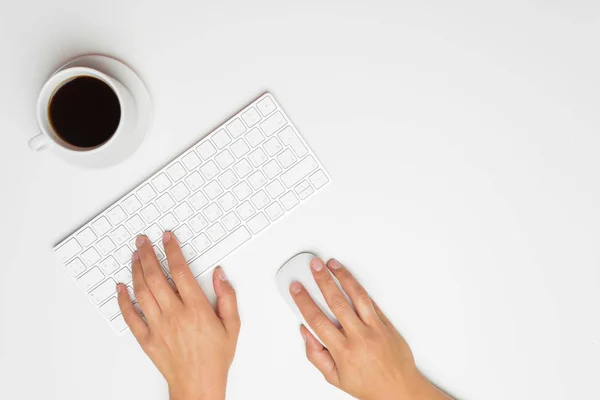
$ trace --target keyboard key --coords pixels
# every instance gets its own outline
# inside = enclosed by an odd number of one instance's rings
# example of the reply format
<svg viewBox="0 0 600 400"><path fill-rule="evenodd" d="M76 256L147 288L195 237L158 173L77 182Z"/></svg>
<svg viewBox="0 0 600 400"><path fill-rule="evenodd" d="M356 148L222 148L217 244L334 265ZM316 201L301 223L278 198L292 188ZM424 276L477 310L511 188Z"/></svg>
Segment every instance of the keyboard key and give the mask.
<svg viewBox="0 0 600 400"><path fill-rule="evenodd" d="M251 127L257 123L261 120L261 117L256 110L252 107L246 111L242 114L242 118L246 125L250 127Z"/></svg>
<svg viewBox="0 0 600 400"><path fill-rule="evenodd" d="M233 212L232 212L222 217L221 221L227 230L230 231L237 227L241 222L237 215Z"/></svg>
<svg viewBox="0 0 600 400"><path fill-rule="evenodd" d="M206 197L203 192L198 192L190 197L188 201L189 201L193 208L197 211L204 207L208 203L208 199Z"/></svg>
<svg viewBox="0 0 600 400"><path fill-rule="evenodd" d="M237 118L227 125L227 129L233 138L237 138L243 133L247 130L244 124Z"/></svg>
<svg viewBox="0 0 600 400"><path fill-rule="evenodd" d="M128 197L121 203L123 207L128 214L132 214L138 210L142 207L142 205L135 195L132 195Z"/></svg>
<svg viewBox="0 0 600 400"><path fill-rule="evenodd" d="M77 234L77 238L80 244L84 247L86 247L94 242L97 238L97 237L94 233L91 228L88 227L83 230L79 233Z"/></svg>
<svg viewBox="0 0 600 400"><path fill-rule="evenodd" d="M101 217L96 220L96 221L92 222L92 228L96 234L98 236L102 236L109 231L112 227L111 225L105 217Z"/></svg>
<svg viewBox="0 0 600 400"><path fill-rule="evenodd" d="M262 213L259 213L248 221L247 224L248 228L252 231L252 233L256 234L265 228L265 227L269 225L269 221L266 216Z"/></svg>
<svg viewBox="0 0 600 400"><path fill-rule="evenodd" d="M191 207L185 202L175 208L174 211L175 214L180 221L184 221L188 218L193 215L193 211Z"/></svg>
<svg viewBox="0 0 600 400"><path fill-rule="evenodd" d="M315 170L318 166L316 162L312 156L308 156L297 164L285 172L281 176L281 180L287 188L294 186L296 184L310 173Z"/></svg>
<svg viewBox="0 0 600 400"><path fill-rule="evenodd" d="M81 276L77 281L81 288L86 292L93 287L102 281L104 277L103 273L96 267L88 272Z"/></svg>
<svg viewBox="0 0 600 400"><path fill-rule="evenodd" d="M116 282L112 279L108 279L93 290L89 294L92 299L96 304L100 304L111 296L116 294Z"/></svg>
<svg viewBox="0 0 600 400"><path fill-rule="evenodd" d="M96 247L102 256L106 255L116 248L115 244L113 242L109 237L106 237L102 239L96 244Z"/></svg>
<svg viewBox="0 0 600 400"><path fill-rule="evenodd" d="M141 218L137 215L134 215L133 217L126 221L125 225L127 226L128 230L134 234L136 234L144 228L145 224Z"/></svg>
<svg viewBox="0 0 600 400"><path fill-rule="evenodd" d="M121 225L114 230L109 234L110 238L118 245L119 245L125 242L129 239L131 235L124 226Z"/></svg>
<svg viewBox="0 0 600 400"><path fill-rule="evenodd" d="M176 204L172 197L167 193L165 193L159 197L156 201L156 204L161 211L164 212L168 210L174 206Z"/></svg>
<svg viewBox="0 0 600 400"><path fill-rule="evenodd" d="M258 209L261 209L268 204L270 200L266 193L262 190L252 196L251 199L252 204Z"/></svg>
<svg viewBox="0 0 600 400"><path fill-rule="evenodd" d="M197 154L193 151L192 151L182 158L182 161L185 167L186 167L188 171L192 171L201 164L201 161Z"/></svg>
<svg viewBox="0 0 600 400"><path fill-rule="evenodd" d="M185 181L188 187L193 191L195 191L199 189L205 182L204 178L201 176L199 172L195 171L185 178Z"/></svg>
<svg viewBox="0 0 600 400"><path fill-rule="evenodd" d="M231 139L227 133L224 129L222 129L212 135L212 141L214 142L218 149L222 149L228 144L231 142Z"/></svg>
<svg viewBox="0 0 600 400"><path fill-rule="evenodd" d="M266 188L267 191L270 196L274 199L278 197L282 194L283 194L285 190L283 186L279 180L274 180L274 181L268 184Z"/></svg>
<svg viewBox="0 0 600 400"><path fill-rule="evenodd" d="M121 283L126 284L130 283L132 280L132 274L129 268L125 267L120 270L116 273L115 272L114 279L115 277L117 283Z"/></svg>
<svg viewBox="0 0 600 400"><path fill-rule="evenodd" d="M58 260L64 263L66 261L70 259L79 253L82 249L81 245L73 238L66 242L54 252Z"/></svg>
<svg viewBox="0 0 600 400"><path fill-rule="evenodd" d="M240 217L244 220L246 220L252 216L255 212L255 210L251 204L247 201L246 201L236 208L236 211Z"/></svg>
<svg viewBox="0 0 600 400"><path fill-rule="evenodd" d="M237 203L237 201L231 192L227 192L217 200L222 209L226 212L233 208Z"/></svg>
<svg viewBox="0 0 600 400"><path fill-rule="evenodd" d="M182 253L186 261L188 261L195 257L197 254L196 250L189 244L187 244L181 247Z"/></svg>
<svg viewBox="0 0 600 400"><path fill-rule="evenodd" d="M218 179L221 184L226 190L228 189L236 183L238 182L238 178L235 175L231 170L228 170L224 172L224 173L220 175Z"/></svg>
<svg viewBox="0 0 600 400"><path fill-rule="evenodd" d="M120 308L118 304L118 301L116 297L113 297L110 299L102 305L100 306L100 310L104 317L108 319L120 313Z"/></svg>
<svg viewBox="0 0 600 400"><path fill-rule="evenodd" d="M252 170L252 168L248 161L244 159L234 165L234 171L235 171L239 178L243 178L249 174Z"/></svg>
<svg viewBox="0 0 600 400"><path fill-rule="evenodd" d="M191 241L192 244L196 249L200 253L209 248L211 244L210 240L205 233L202 233Z"/></svg>
<svg viewBox="0 0 600 400"><path fill-rule="evenodd" d="M241 226L220 242L189 264L190 268L194 276L198 276L207 269L214 265L231 252L251 238L251 235L245 227Z"/></svg>
<svg viewBox="0 0 600 400"><path fill-rule="evenodd" d="M171 193L174 199L178 202L180 202L188 196L189 196L190 192L183 182L180 182L171 189Z"/></svg>
<svg viewBox="0 0 600 400"><path fill-rule="evenodd" d="M257 167L263 164L267 160L267 156L261 148L257 148L256 150L249 154L248 158L254 167Z"/></svg>
<svg viewBox="0 0 600 400"><path fill-rule="evenodd" d="M206 140L196 148L203 160L207 160L211 157L216 153L216 149L210 141Z"/></svg>
<svg viewBox="0 0 600 400"><path fill-rule="evenodd" d="M265 212L271 221L274 221L279 218L284 214L284 211L282 207L276 202L265 208Z"/></svg>
<svg viewBox="0 0 600 400"><path fill-rule="evenodd" d="M159 224L163 229L165 231L170 231L175 228L178 224L178 220L170 213L167 214L159 219Z"/></svg>
<svg viewBox="0 0 600 400"><path fill-rule="evenodd" d="M155 242L160 239L162 238L163 233L159 226L155 223L149 227L144 231L144 233L148 238L151 242Z"/></svg>
<svg viewBox="0 0 600 400"><path fill-rule="evenodd" d="M278 111L261 123L260 126L263 132L268 136L270 136L286 125L287 121L281 112Z"/></svg>
<svg viewBox="0 0 600 400"><path fill-rule="evenodd" d="M81 259L86 266L89 267L93 266L95 263L99 261L101 257L97 250L96 249L92 247L81 254Z"/></svg>
<svg viewBox="0 0 600 400"><path fill-rule="evenodd" d="M223 213L219 207L216 203L213 203L203 210L204 215L207 217L210 222L213 222L217 220Z"/></svg>
<svg viewBox="0 0 600 400"><path fill-rule="evenodd" d="M113 225L116 225L122 222L127 216L127 215L120 206L116 206L107 212L107 216L110 221Z"/></svg>
<svg viewBox="0 0 600 400"><path fill-rule="evenodd" d="M152 204L150 204L140 212L140 215L145 219L146 223L150 223L159 217L161 214L157 208Z"/></svg>
<svg viewBox="0 0 600 400"><path fill-rule="evenodd" d="M290 191L283 196L282 196L280 200L283 206L286 210L290 210L291 209L299 203L299 201L293 192Z"/></svg>
<svg viewBox="0 0 600 400"><path fill-rule="evenodd" d="M158 242L157 245L153 245L153 249L159 261L162 260L166 257L163 251L164 250L162 242Z"/></svg>
<svg viewBox="0 0 600 400"><path fill-rule="evenodd" d="M217 223L211 226L207 229L207 233L210 238L215 242L216 242L220 239L225 236L226 232L225 230L220 223L217 222Z"/></svg>
<svg viewBox="0 0 600 400"><path fill-rule="evenodd" d="M257 107L263 116L268 116L271 112L275 111L277 107L273 101L270 97L265 97L264 99L260 101L257 105Z"/></svg>
<svg viewBox="0 0 600 400"><path fill-rule="evenodd" d="M124 319L120 313L118 316L111 320L111 324L114 330L120 333L128 329L127 325Z"/></svg>
<svg viewBox="0 0 600 400"><path fill-rule="evenodd" d="M314 193L314 190L306 180L304 180L294 188L294 190L302 200L306 199L308 197L313 193Z"/></svg>
<svg viewBox="0 0 600 400"><path fill-rule="evenodd" d="M291 147L294 152L298 157L302 157L308 153L307 149L292 128L288 126L281 131L278 135L283 144Z"/></svg>
<svg viewBox="0 0 600 400"><path fill-rule="evenodd" d="M212 179L217 175L220 171L218 167L215 163L215 162L211 160L206 163L200 167L200 171L206 179L210 181Z"/></svg>
<svg viewBox="0 0 600 400"><path fill-rule="evenodd" d="M100 306L100 310L104 317L108 319L120 313L120 308L118 304L118 301L116 297L112 297L106 302L102 305Z"/></svg>
<svg viewBox="0 0 600 400"><path fill-rule="evenodd" d="M195 232L197 233L201 231L208 226L208 223L204 217L200 214L197 214L189 220L188 223L194 231Z"/></svg>
<svg viewBox="0 0 600 400"><path fill-rule="evenodd" d="M246 143L243 139L239 139L230 146L230 149L233 153L236 158L240 158L247 153L250 149Z"/></svg>
<svg viewBox="0 0 600 400"><path fill-rule="evenodd" d="M254 128L249 132L244 137L247 142L251 147L255 147L259 145L264 139L264 137L262 133L258 128Z"/></svg>
<svg viewBox="0 0 600 400"><path fill-rule="evenodd" d="M164 191L169 187L172 185L171 180L169 179L165 173L161 173L153 179L151 181L152 185L156 188L156 190L160 193Z"/></svg>
<svg viewBox="0 0 600 400"><path fill-rule="evenodd" d="M221 194L223 193L223 190L220 185L215 181L213 181L204 187L204 191L210 200L213 200Z"/></svg>
<svg viewBox="0 0 600 400"><path fill-rule="evenodd" d="M86 268L85 266L80 259L76 258L75 259L67 264L66 263L66 267L68 271L72 276L76 276L83 272Z"/></svg>
<svg viewBox="0 0 600 400"><path fill-rule="evenodd" d="M310 181L316 189L318 189L325 185L329 180L328 178L322 170L319 170L310 176L309 179Z"/></svg>
<svg viewBox="0 0 600 400"><path fill-rule="evenodd" d="M232 189L236 197L241 201L248 197L253 192L249 185L244 181L243 181Z"/></svg>
<svg viewBox="0 0 600 400"><path fill-rule="evenodd" d="M291 150L287 149L277 156L277 159L279 162L283 167L283 168L287 168L294 164L296 162L296 158L292 152Z"/></svg>
<svg viewBox="0 0 600 400"><path fill-rule="evenodd" d="M146 184L136 192L140 200L145 204L152 200L152 199L156 197L156 193L154 189L148 184Z"/></svg>
<svg viewBox="0 0 600 400"><path fill-rule="evenodd" d="M193 237L193 233L188 226L184 224L178 228L173 231L174 234L180 243L184 243L186 242Z"/></svg>
<svg viewBox="0 0 600 400"><path fill-rule="evenodd" d="M107 276L111 274L120 267L119 263L111 256L108 257L108 258L100 262L98 265L103 273ZM131 260L131 257L129 257L129 260ZM115 253L112 254L116 254L116 251Z"/></svg>
<svg viewBox="0 0 600 400"><path fill-rule="evenodd" d="M278 161L272 160L271 161L264 165L263 170L266 175L269 179L272 179L279 174L282 170L277 162Z"/></svg>
<svg viewBox="0 0 600 400"><path fill-rule="evenodd" d="M225 169L231 165L235 160L234 158L228 150L224 150L224 151L215 156L215 160L221 169Z"/></svg>
<svg viewBox="0 0 600 400"><path fill-rule="evenodd" d="M114 254L119 263L122 265L131 261L132 255L133 253L131 249L127 246L123 246L117 250Z"/></svg>
<svg viewBox="0 0 600 400"><path fill-rule="evenodd" d="M173 182L176 182L181 179L186 175L186 171L182 165L178 162L174 163L174 164L167 168L167 173Z"/></svg>
<svg viewBox="0 0 600 400"><path fill-rule="evenodd" d="M267 180L261 171L260 170L255 172L249 176L248 181L252 187L256 190L266 184Z"/></svg>
<svg viewBox="0 0 600 400"><path fill-rule="evenodd" d="M267 141L263 146L264 149L270 157L274 157L277 153L283 149L282 145L276 137L273 137Z"/></svg>

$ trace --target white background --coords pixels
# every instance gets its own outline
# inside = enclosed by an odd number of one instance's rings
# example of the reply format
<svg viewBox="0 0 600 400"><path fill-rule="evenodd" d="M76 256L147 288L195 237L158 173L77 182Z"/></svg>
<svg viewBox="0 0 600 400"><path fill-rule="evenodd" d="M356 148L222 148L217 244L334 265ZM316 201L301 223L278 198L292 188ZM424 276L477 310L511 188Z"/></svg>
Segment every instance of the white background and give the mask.
<svg viewBox="0 0 600 400"><path fill-rule="evenodd" d="M165 399L166 384L131 336L116 337L67 274L53 261L52 246L264 91L272 91L331 174L334 184L223 263L239 294L243 328L229 386L229 399L344 399L348 396L328 386L305 359L296 321L275 289L274 274L284 260L304 249L348 263L411 345L421 370L442 387L462 399L552 399L600 398L600 257L600 93L600 4L595 1L327 1L203 1L69 0L3 2L0 9L0 224L0 399ZM68 58L91 51L110 54L132 65L148 84L156 108L152 136L131 160L111 169L92 171L69 167L50 154L31 154L25 142L36 133L35 98L47 75Z"/></svg>

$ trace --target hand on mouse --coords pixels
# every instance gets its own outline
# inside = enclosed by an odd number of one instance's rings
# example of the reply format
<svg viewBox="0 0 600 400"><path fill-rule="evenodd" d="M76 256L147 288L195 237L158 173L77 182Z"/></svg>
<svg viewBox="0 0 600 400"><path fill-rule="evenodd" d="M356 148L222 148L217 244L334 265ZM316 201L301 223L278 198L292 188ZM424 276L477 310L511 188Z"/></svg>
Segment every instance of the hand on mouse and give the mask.
<svg viewBox="0 0 600 400"><path fill-rule="evenodd" d="M161 269L151 243L145 236L139 236L136 242L138 251L133 255L132 269L134 292L146 320L138 315L123 284L117 286L119 304L124 318L136 339L167 381L171 400L203 400L224 399L229 368L233 360L240 328L240 323L235 292L220 267L214 271L213 282L218 301L218 308L215 312L196 281L185 260L175 236L167 231L162 237L170 271L178 290L178 294L172 289Z"/></svg>
<svg viewBox="0 0 600 400"><path fill-rule="evenodd" d="M293 282L290 287L291 294L303 317L327 347L326 349L305 327L301 326L301 334L306 343L306 354L308 359L322 374L329 383L357 398L365 400L381 400L400 399L413 400L451 399L429 382L417 369L411 350L406 342L349 271L335 260L330 260L326 267L321 259L315 258L311 262L311 271L328 305L340 323L342 328L338 329L317 306L303 286L298 282ZM334 274L354 305L355 310L344 296L329 273L328 269Z"/></svg>

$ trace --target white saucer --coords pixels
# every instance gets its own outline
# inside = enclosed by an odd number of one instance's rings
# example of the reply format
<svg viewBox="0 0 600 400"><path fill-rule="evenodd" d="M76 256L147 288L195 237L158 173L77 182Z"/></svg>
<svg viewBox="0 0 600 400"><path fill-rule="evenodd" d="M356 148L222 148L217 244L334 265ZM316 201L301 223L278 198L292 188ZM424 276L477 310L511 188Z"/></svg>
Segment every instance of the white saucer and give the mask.
<svg viewBox="0 0 600 400"><path fill-rule="evenodd" d="M90 154L86 157L84 164L81 157L67 158L61 153L61 158L65 159L68 163L84 167L100 168L115 165L132 156L147 138L150 133L150 129L152 121L152 105L149 93L144 83L134 70L122 62L114 58L103 55L91 54L76 57L70 60L58 69L55 73L67 68L74 67L87 67L95 69L110 76L119 81L129 90L137 107L137 125L132 134L138 137L137 145L118 159L108 159Z"/></svg>

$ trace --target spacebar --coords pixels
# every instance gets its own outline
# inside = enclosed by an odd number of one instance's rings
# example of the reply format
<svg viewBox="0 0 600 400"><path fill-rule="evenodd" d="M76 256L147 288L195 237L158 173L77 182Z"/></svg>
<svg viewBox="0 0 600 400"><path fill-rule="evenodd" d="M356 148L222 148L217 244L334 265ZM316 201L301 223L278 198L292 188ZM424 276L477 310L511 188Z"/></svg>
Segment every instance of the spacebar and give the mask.
<svg viewBox="0 0 600 400"><path fill-rule="evenodd" d="M194 260L188 264L194 276L196 277L217 263L227 255L251 238L251 235L246 228L243 226L233 232L223 240Z"/></svg>

